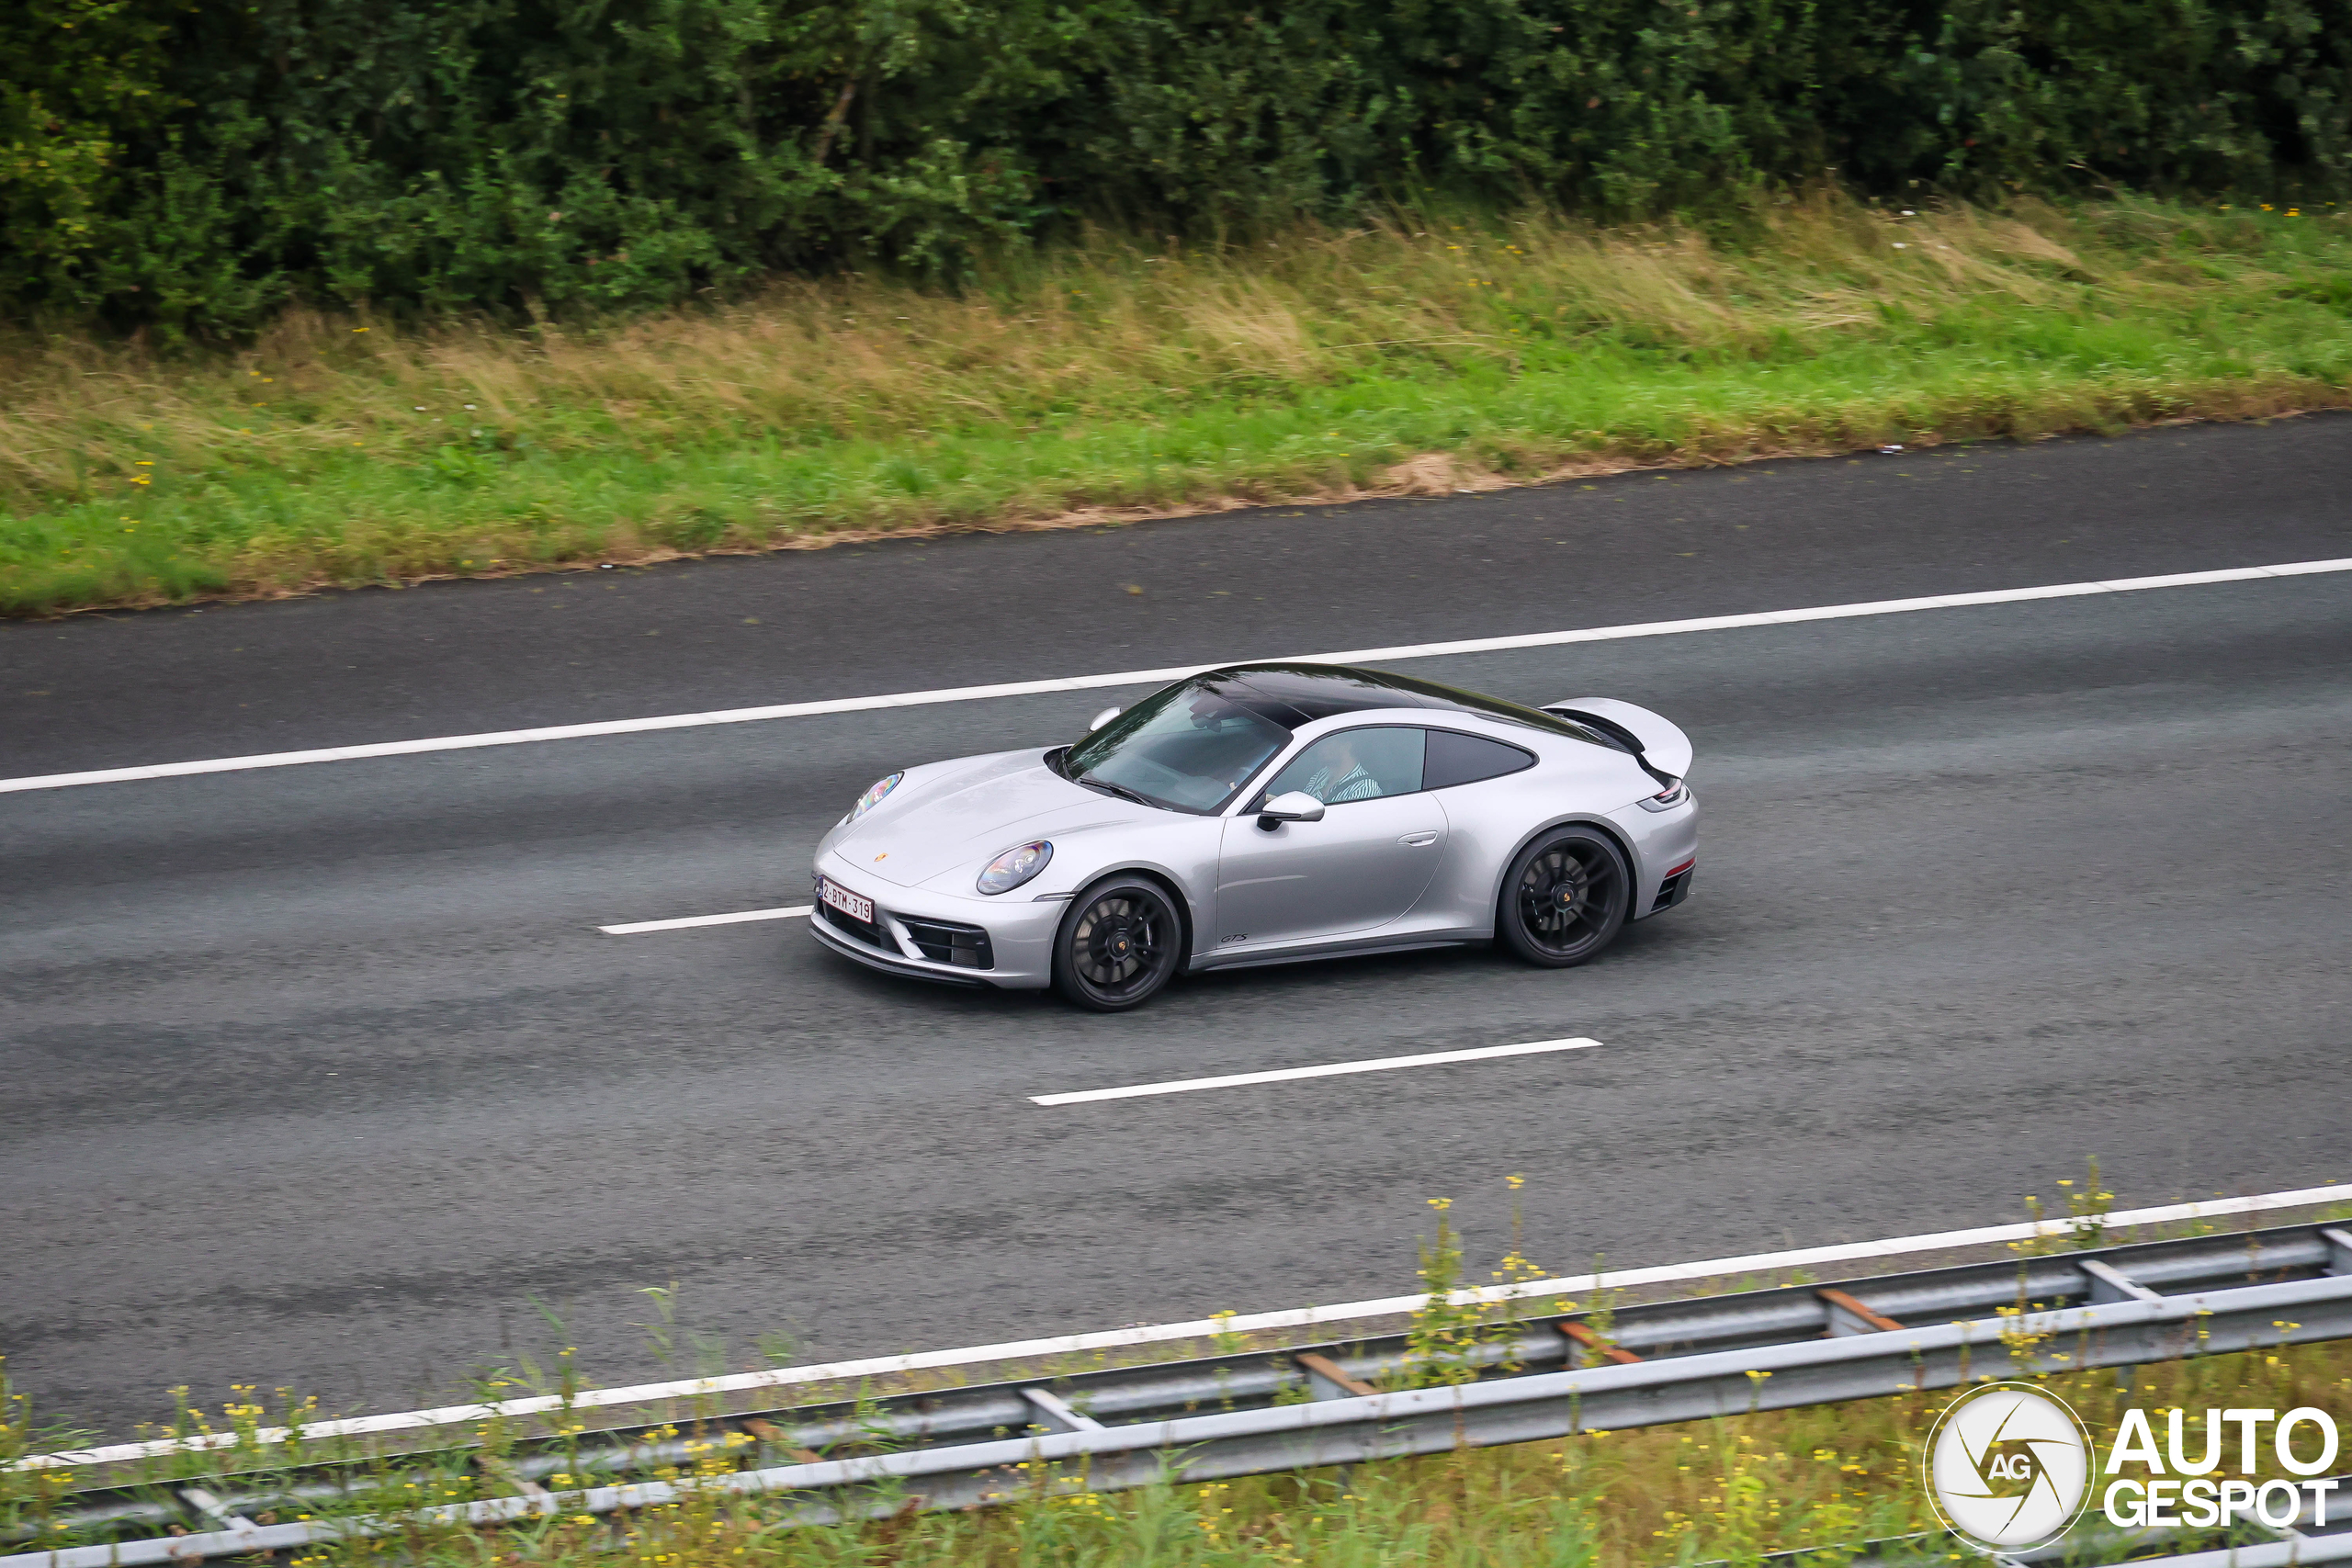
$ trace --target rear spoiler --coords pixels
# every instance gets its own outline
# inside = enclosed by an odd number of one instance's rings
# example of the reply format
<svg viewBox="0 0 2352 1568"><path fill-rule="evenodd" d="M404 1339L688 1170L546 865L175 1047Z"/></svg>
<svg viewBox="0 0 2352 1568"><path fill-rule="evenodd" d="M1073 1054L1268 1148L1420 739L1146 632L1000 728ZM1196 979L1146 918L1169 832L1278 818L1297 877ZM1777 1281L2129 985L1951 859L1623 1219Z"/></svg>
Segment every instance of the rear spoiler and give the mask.
<svg viewBox="0 0 2352 1568"><path fill-rule="evenodd" d="M1543 711L1591 727L1624 745L1650 773L1670 787L1688 773L1695 755L1690 739L1680 728L1655 712L1614 698L1582 697L1544 705Z"/></svg>

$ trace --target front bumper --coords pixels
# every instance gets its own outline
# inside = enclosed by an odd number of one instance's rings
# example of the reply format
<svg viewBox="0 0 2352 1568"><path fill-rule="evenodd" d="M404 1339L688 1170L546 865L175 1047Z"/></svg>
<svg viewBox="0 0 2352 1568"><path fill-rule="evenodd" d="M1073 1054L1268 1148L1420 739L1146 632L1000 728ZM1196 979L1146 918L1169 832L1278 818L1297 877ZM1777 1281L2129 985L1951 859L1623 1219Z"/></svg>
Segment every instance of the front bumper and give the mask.
<svg viewBox="0 0 2352 1568"><path fill-rule="evenodd" d="M817 857L816 874L875 902L876 917L864 931L818 899L809 922L813 937L829 950L880 971L951 985L1011 989L1035 989L1050 985L1052 942L1069 901L1067 897L1040 899L1019 889L998 897L959 897L862 878L829 852ZM956 955L963 962L943 962L926 955L917 940L918 931L938 950L936 932L922 929L929 922L985 931L985 950L966 949ZM975 956L985 959L985 966L975 966Z"/></svg>

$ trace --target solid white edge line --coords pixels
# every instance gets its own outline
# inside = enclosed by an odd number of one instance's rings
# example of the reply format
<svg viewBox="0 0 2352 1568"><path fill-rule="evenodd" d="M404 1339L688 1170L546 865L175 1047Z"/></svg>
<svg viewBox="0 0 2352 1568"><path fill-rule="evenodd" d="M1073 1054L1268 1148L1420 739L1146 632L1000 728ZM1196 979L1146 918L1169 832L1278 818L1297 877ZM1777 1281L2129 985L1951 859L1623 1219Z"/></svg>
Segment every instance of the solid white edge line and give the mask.
<svg viewBox="0 0 2352 1568"><path fill-rule="evenodd" d="M1582 1037L1421 1054L1291 1068L1274 1069L1102 1089L1065 1092L1028 1097L1037 1105L1052 1106L1371 1072L1599 1047L1600 1042Z"/></svg>
<svg viewBox="0 0 2352 1568"><path fill-rule="evenodd" d="M320 1422L301 1428L303 1440L386 1433L461 1423L869 1378L905 1372L1406 1314L1423 1307L1429 1297L1417 1295L1185 1322L619 1388ZM1717 1279L1769 1270L2071 1235L2070 1220L2044 1220L1456 1291L1448 1300L1458 1304L1576 1295L1659 1283ZM2117 1212L2106 1216L2109 1230L2351 1201L2352 1184L2342 1184ZM236 1445L240 1433L213 1433L195 1438L126 1444L23 1457L5 1468L24 1470L108 1463ZM254 1434L251 1442L275 1445L296 1434L287 1427L269 1427Z"/></svg>
<svg viewBox="0 0 2352 1568"><path fill-rule="evenodd" d="M1162 684L1219 665L1195 665L819 701L125 768L0 779L0 794L579 739L1142 684ZM2119 580L2112 580L1424 644L1287 656L1290 660L1340 663L1412 659L1760 626L1927 610L2352 570L2352 558Z"/></svg>
<svg viewBox="0 0 2352 1568"><path fill-rule="evenodd" d="M797 906L720 914L602 926L595 929L605 934L624 935L684 929L805 917L812 913L814 906Z"/></svg>

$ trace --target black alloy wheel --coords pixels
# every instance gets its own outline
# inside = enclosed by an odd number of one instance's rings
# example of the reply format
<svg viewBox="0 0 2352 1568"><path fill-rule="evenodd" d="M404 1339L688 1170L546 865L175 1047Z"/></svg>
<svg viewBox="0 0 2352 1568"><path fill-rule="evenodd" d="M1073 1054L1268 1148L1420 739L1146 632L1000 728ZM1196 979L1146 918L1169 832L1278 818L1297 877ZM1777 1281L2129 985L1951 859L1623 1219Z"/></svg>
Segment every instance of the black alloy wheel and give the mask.
<svg viewBox="0 0 2352 1568"><path fill-rule="evenodd" d="M1611 839L1596 829L1570 826L1547 832L1520 854L1505 882L1498 922L1504 940L1524 960L1543 966L1566 967L1585 963L1607 947L1625 924L1632 894L1632 879L1624 857Z"/></svg>
<svg viewBox="0 0 2352 1568"><path fill-rule="evenodd" d="M1162 988L1182 963L1182 924L1168 896L1158 885L1136 875L1114 875L1074 898L1058 930L1053 958L1054 984L1067 1000L1094 1011L1116 1011L1136 1007Z"/></svg>

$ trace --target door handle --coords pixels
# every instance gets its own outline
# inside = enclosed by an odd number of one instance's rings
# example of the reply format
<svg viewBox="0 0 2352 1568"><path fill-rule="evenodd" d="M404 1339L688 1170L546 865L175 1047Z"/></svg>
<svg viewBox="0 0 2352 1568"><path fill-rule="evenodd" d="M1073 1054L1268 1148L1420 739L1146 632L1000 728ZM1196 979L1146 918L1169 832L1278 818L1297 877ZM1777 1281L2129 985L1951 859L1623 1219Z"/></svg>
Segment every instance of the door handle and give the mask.
<svg viewBox="0 0 2352 1568"><path fill-rule="evenodd" d="M1435 830L1421 830L1400 837L1397 841L1400 845L1411 847L1420 847L1434 843L1440 836Z"/></svg>

